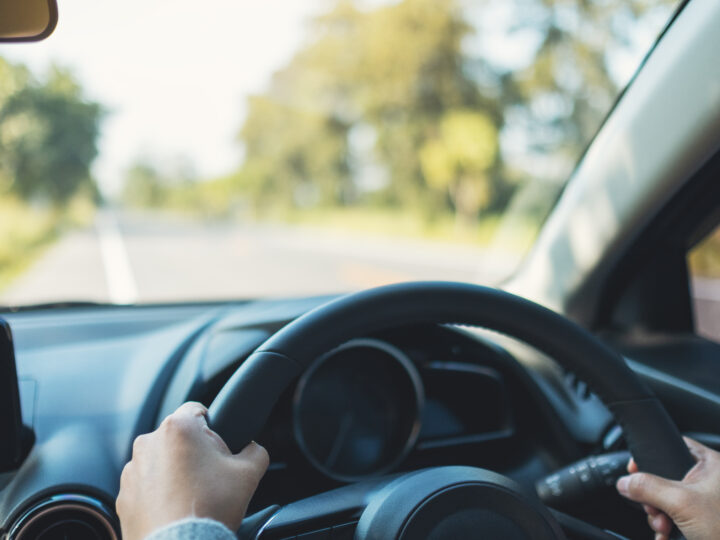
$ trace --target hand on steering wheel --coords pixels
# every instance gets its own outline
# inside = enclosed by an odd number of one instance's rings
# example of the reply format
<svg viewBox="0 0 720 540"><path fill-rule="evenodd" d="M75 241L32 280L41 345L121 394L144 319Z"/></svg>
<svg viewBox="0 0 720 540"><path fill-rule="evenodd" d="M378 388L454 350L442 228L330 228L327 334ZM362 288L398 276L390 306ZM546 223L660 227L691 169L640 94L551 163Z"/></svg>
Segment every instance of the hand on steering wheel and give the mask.
<svg viewBox="0 0 720 540"><path fill-rule="evenodd" d="M116 505L124 540L142 540L154 531L179 520L190 517L209 518L224 524L232 531L237 530L245 514L248 504L268 466L269 458L265 449L253 442L234 456L220 437L208 427L205 416L208 410L200 403L186 403L165 419L156 431L138 437L134 442L132 459L124 468L120 482L120 490Z"/></svg>
<svg viewBox="0 0 720 540"><path fill-rule="evenodd" d="M682 481L672 481L647 473L638 472L638 466L632 459L628 466L629 475L618 479L617 488L620 493L629 499L642 504L648 515L648 523L656 534L656 540L667 540L675 523L687 540L711 540L717 537L720 529L720 453L713 450L689 438L684 439L697 463L686 475Z"/></svg>

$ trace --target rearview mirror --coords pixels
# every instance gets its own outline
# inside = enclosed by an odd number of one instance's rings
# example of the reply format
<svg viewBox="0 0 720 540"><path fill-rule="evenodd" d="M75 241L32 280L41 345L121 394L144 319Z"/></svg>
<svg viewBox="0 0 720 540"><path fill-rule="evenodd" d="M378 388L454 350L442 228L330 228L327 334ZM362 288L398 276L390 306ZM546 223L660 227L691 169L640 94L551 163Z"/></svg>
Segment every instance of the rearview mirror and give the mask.
<svg viewBox="0 0 720 540"><path fill-rule="evenodd" d="M56 0L0 0L0 42L38 41L47 38L53 31L57 23L58 15Z"/></svg>

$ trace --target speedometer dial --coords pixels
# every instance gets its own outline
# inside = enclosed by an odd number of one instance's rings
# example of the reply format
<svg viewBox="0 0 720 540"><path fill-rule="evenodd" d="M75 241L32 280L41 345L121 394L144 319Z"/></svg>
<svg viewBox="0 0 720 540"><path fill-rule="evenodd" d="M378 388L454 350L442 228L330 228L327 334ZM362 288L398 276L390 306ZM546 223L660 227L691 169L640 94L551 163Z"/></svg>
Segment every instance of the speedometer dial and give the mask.
<svg viewBox="0 0 720 540"><path fill-rule="evenodd" d="M358 339L349 342L318 359L302 377L296 390L294 404L294 428L297 441L308 460L319 470L329 476L341 480L350 481L389 471L403 459L416 441L420 428L420 415L424 399L420 376L410 359L398 349L382 341L373 339Z"/></svg>

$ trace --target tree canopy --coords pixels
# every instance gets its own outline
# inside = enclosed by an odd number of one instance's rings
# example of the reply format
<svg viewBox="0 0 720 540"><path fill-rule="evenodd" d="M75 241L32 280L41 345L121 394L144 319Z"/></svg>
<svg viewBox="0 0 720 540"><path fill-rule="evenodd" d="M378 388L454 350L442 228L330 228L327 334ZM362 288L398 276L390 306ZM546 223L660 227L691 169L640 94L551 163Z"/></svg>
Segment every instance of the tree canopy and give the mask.
<svg viewBox="0 0 720 540"><path fill-rule="evenodd" d="M100 105L85 99L79 84L69 71L53 67L45 80L39 81L32 77L26 69L0 59L0 110L0 188L4 186L26 200L42 201L60 206L82 190L95 197L97 190L91 174L90 167L98 152L97 143L102 112Z"/></svg>
<svg viewBox="0 0 720 540"><path fill-rule="evenodd" d="M404 0L368 7L360 1L337 0L328 12L312 21L307 41L286 66L276 73L263 93L248 98L248 114L238 135L246 156L236 182L257 205L345 205L371 200L376 204L418 207L429 215L450 212L467 222L483 213L502 210L517 187L534 180L552 180L557 189L601 122L619 91L619 78L612 72L619 56L633 49L634 27L660 7L666 17L671 0L650 3L644 0L593 2L568 2L561 0L485 0L479 3L460 0ZM522 65L509 67L497 59L502 51L472 46L484 40L493 44L494 20L498 10L511 14L505 34L529 42ZM368 188L357 165L372 162L377 180ZM356 143L354 133L371 133L371 145Z"/></svg>

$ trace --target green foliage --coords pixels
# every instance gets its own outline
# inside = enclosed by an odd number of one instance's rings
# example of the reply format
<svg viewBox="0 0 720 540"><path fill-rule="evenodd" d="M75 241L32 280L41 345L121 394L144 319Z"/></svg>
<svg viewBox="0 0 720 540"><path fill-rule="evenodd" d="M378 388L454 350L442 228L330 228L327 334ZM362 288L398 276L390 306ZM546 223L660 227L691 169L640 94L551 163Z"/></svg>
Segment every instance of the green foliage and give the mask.
<svg viewBox="0 0 720 540"><path fill-rule="evenodd" d="M5 194L0 199L0 291L20 274L55 240L68 228L81 226L86 227L93 221L95 205L85 197L79 196L75 198L62 208L49 208L37 205L33 206L13 195Z"/></svg>
<svg viewBox="0 0 720 540"><path fill-rule="evenodd" d="M40 250L55 238L56 232L56 219L52 213L31 208L16 198L6 196L0 199L0 252L0 289L23 270Z"/></svg>
<svg viewBox="0 0 720 540"><path fill-rule="evenodd" d="M80 84L66 71L54 67L44 81L36 81L25 66L11 64L0 57L0 289L23 271L65 228L80 225L86 226L92 221L97 190L88 170L97 153L96 143L101 115L100 107L83 99Z"/></svg>
<svg viewBox="0 0 720 540"><path fill-rule="evenodd" d="M313 32L315 39L299 52L286 68L276 74L266 94L252 97L248 102L249 113L239 136L247 154L241 177L246 180L243 186L262 207L272 204L295 206L346 204L362 201L364 193L355 178L353 168L353 149L349 139L350 128L358 125L369 126L376 134L375 157L389 173L390 181L384 188L386 202L449 209L445 194L430 193L418 154L423 145L434 138L439 123L450 111L482 108L479 95L463 68L461 43L469 30L456 3L430 0L406 0L399 3L367 11L360 10L350 1L339 2L330 13L314 21ZM494 124L497 116L489 113L482 117ZM497 136L497 125L493 124L492 133Z"/></svg>
<svg viewBox="0 0 720 540"><path fill-rule="evenodd" d="M628 54L639 45L637 35L655 28L655 33L660 31L658 24L667 20L679 0L605 0L601 1L531 0L483 0L483 9L500 6L512 10L512 36L534 35L539 43L525 66L509 72L496 68L503 115L514 114L517 121L523 123L530 149L565 159L567 173L595 133L620 91L619 82L610 69L614 55ZM654 17L655 23L647 22Z"/></svg>
<svg viewBox="0 0 720 540"><path fill-rule="evenodd" d="M166 183L154 165L147 161L141 160L132 165L126 172L122 196L121 197L124 202L130 206L141 207L155 207L163 205L168 195Z"/></svg>
<svg viewBox="0 0 720 540"><path fill-rule="evenodd" d="M523 214L504 229L520 231L524 245L549 212L566 177L594 134L619 91L619 80L611 71L613 55L636 48L635 37L654 25L645 19L666 20L674 0L605 0L601 2L553 0L406 0L368 4L359 0L334 0L326 13L311 22L308 38L290 61L272 77L265 91L248 98L247 115L237 137L246 155L242 166L230 179L168 189L163 204L186 209L195 204L204 211L230 214L236 209L250 210L257 216L296 216L301 209L310 216L329 215L340 220L335 208L359 210L355 215L369 217L389 213L416 217L429 224L454 223L455 230L486 228L508 209ZM496 24L506 25L502 32L519 41L532 37L524 63L510 69L497 59L498 51L473 45L497 31ZM508 22L497 16L498 11L511 14Z"/></svg>
<svg viewBox="0 0 720 540"><path fill-rule="evenodd" d="M257 206L272 204L286 206L300 206L312 204L341 204L349 194L344 190L348 187L347 144L347 126L337 118L313 111L284 105L271 98L258 96L250 99L248 116L242 131L241 136L245 144L247 157L245 166L239 178L242 188L251 192Z"/></svg>
<svg viewBox="0 0 720 540"><path fill-rule="evenodd" d="M440 122L438 135L424 144L419 154L423 172L430 187L449 192L456 213L463 219L472 221L480 209L487 207L491 201L492 191L488 174L497 157L498 143L497 129L486 115L468 110L460 110L447 113Z"/></svg>
<svg viewBox="0 0 720 540"><path fill-rule="evenodd" d="M46 81L39 83L31 78L23 68L16 68L0 60L0 80L9 80L12 90L0 96L0 176L4 185L25 200L45 201L58 206L63 205L80 192L97 197L97 189L91 177L90 167L97 154L97 142L102 111L98 104L84 100L79 85L68 71L53 68Z"/></svg>
<svg viewBox="0 0 720 540"><path fill-rule="evenodd" d="M138 209L152 209L163 208L171 211L184 213L209 219L225 218L245 208L249 203L240 196L240 180L236 175L205 181L198 181L180 171L162 171L148 159L143 158L137 161L126 171L124 185L119 201L127 207Z"/></svg>
<svg viewBox="0 0 720 540"><path fill-rule="evenodd" d="M538 176L548 190L555 191L599 125L619 89L609 70L610 54L627 46L637 20L651 9L644 0L570 3L559 0L484 0L483 7L511 9L515 18L511 32L533 32L538 46L529 52L527 66L510 72L488 57L473 55L465 44L469 38L478 39L490 27L470 17L477 5L461 0L404 0L365 10L351 0L339 0L327 13L313 21L309 40L286 66L275 74L267 91L248 100L249 113L239 135L246 151L242 188L258 207L381 203L423 210L428 217L452 213L470 223L482 213L502 211L514 190ZM375 138L372 155L360 155L359 159L376 161L389 178L379 193L365 193L352 164L357 155L349 136L357 125L372 128ZM529 158L510 158L500 146L500 136L507 127L523 129L528 157L534 153L553 165L550 172L531 166Z"/></svg>

